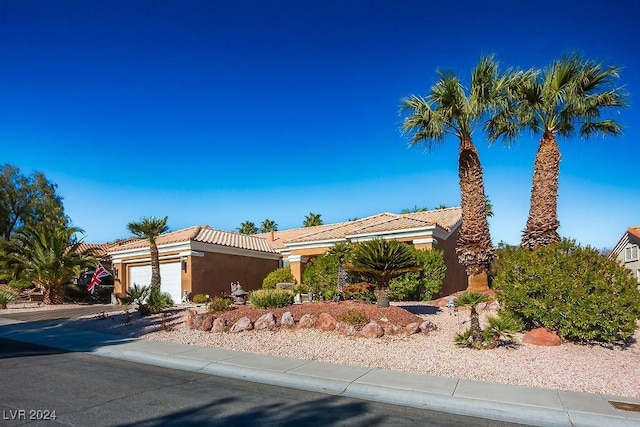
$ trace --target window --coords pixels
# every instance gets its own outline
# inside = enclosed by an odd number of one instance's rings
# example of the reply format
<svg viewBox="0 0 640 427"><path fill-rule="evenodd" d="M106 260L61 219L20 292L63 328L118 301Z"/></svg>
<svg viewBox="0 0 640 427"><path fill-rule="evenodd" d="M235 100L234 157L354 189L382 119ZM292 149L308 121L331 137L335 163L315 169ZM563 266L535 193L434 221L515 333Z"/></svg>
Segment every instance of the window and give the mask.
<svg viewBox="0 0 640 427"><path fill-rule="evenodd" d="M637 261L638 259L638 246L636 245L632 245L625 248L625 262Z"/></svg>

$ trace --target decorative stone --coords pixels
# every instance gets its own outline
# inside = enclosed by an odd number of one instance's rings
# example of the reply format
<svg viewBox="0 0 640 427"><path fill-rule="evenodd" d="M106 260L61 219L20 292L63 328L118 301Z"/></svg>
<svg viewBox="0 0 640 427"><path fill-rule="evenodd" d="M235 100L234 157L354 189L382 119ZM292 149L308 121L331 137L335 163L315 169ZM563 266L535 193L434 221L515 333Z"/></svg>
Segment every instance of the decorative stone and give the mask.
<svg viewBox="0 0 640 427"><path fill-rule="evenodd" d="M277 328L275 315L270 312L259 317L254 323L254 329L259 330L272 330Z"/></svg>
<svg viewBox="0 0 640 427"><path fill-rule="evenodd" d="M292 313L287 311L288 312L283 313L281 318L280 325L283 328L293 328L295 325L294 317L293 317Z"/></svg>
<svg viewBox="0 0 640 427"><path fill-rule="evenodd" d="M358 334L358 332L354 325L342 322L337 322L335 326L335 329L339 334L347 336L354 336Z"/></svg>
<svg viewBox="0 0 640 427"><path fill-rule="evenodd" d="M433 331L437 330L437 326L433 323L430 321L425 321L419 325L419 327L420 331L426 334L432 331Z"/></svg>
<svg viewBox="0 0 640 427"><path fill-rule="evenodd" d="M526 332L523 337L523 342L534 345L543 346L559 346L561 343L560 339L555 331L550 331L543 327L541 328L537 328Z"/></svg>
<svg viewBox="0 0 640 427"><path fill-rule="evenodd" d="M197 314L197 311L193 309L187 309L186 312L185 316L185 320L187 327L192 328L193 328L194 324L194 318Z"/></svg>
<svg viewBox="0 0 640 427"><path fill-rule="evenodd" d="M400 326L393 324L389 323L385 323L381 325L381 326L384 332L384 335L396 335L404 331L404 330L405 329Z"/></svg>
<svg viewBox="0 0 640 427"><path fill-rule="evenodd" d="M204 331L209 331L212 329L213 323L216 318L216 317L213 313L210 313L202 315L202 319L198 328L199 330Z"/></svg>
<svg viewBox="0 0 640 427"><path fill-rule="evenodd" d="M335 330L337 321L334 317L327 313L321 313L318 318L316 325L318 328L324 331L330 331Z"/></svg>
<svg viewBox="0 0 640 427"><path fill-rule="evenodd" d="M316 323L316 319L313 315L309 314L304 314L301 318L298 324L299 328L310 328L314 327Z"/></svg>
<svg viewBox="0 0 640 427"><path fill-rule="evenodd" d="M243 317L237 321L230 329L230 332L235 333L252 330L253 329L253 325L251 321L248 317Z"/></svg>
<svg viewBox="0 0 640 427"><path fill-rule="evenodd" d="M223 331L224 333L227 328L227 320L224 318L216 318L213 322L212 329L211 327L211 332L218 333L222 333Z"/></svg>
<svg viewBox="0 0 640 427"><path fill-rule="evenodd" d="M418 333L420 330L420 324L419 324L416 322L408 324L405 328L405 331L407 335L412 335Z"/></svg>
<svg viewBox="0 0 640 427"><path fill-rule="evenodd" d="M378 338L384 336L384 331L380 325L373 321L363 327L359 334L367 338Z"/></svg>

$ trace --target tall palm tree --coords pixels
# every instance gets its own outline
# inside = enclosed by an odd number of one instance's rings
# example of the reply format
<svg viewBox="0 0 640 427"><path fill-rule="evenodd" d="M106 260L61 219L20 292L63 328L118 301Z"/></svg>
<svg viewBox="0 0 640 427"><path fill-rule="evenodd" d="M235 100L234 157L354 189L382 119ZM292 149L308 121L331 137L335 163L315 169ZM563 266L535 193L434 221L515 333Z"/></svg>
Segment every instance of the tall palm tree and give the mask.
<svg viewBox="0 0 640 427"><path fill-rule="evenodd" d="M278 224L274 221L267 218L263 221L262 222L260 228L260 233L265 233L271 231L277 231L278 229Z"/></svg>
<svg viewBox="0 0 640 427"><path fill-rule="evenodd" d="M244 221L246 222L241 223L240 227L238 228L237 229L239 233L244 234L256 234L258 231L258 229L253 222L249 221Z"/></svg>
<svg viewBox="0 0 640 427"><path fill-rule="evenodd" d="M321 214L315 214L311 212L310 213L310 214L306 216L303 225L305 227L309 227L314 226L323 225L323 221L321 218Z"/></svg>
<svg viewBox="0 0 640 427"><path fill-rule="evenodd" d="M377 286L376 294L377 304L382 307L389 307L389 281L394 278L408 272L419 271L422 269L418 261L409 248L408 244L393 240L374 239L355 244L351 253L351 263L347 265L348 269L358 272L369 278L375 282Z"/></svg>
<svg viewBox="0 0 640 427"><path fill-rule="evenodd" d="M156 242L157 237L163 233L167 232L169 228L167 224L168 219L167 215L163 218L157 218L153 217L145 217L137 222L131 222L127 224L127 229L136 236L148 240L150 247L151 264L152 272L150 287L152 291L155 290L159 291L161 283L159 257L158 248Z"/></svg>
<svg viewBox="0 0 640 427"><path fill-rule="evenodd" d="M568 138L578 133L582 139L595 135L618 135L622 133L620 125L611 117L603 118L603 113L611 108L626 106L624 90L614 85L619 76L620 68L584 59L575 52L554 62L544 70L523 80L516 100L486 124L491 141L501 138L508 143L512 142L524 128L542 135L534 163L529 215L521 242L522 247L533 249L560 241L558 232L559 222L557 213L558 181L561 154L555 135Z"/></svg>
<svg viewBox="0 0 640 427"><path fill-rule="evenodd" d="M351 244L344 242L338 242L327 252L330 254L335 255L338 259L339 264L338 271L337 290L339 294L341 294L345 285L347 284L348 280L348 276L346 268L346 259L349 254L351 249Z"/></svg>
<svg viewBox="0 0 640 427"><path fill-rule="evenodd" d="M75 277L78 270L92 267L96 265L96 258L90 253L86 252L80 253L78 249L83 240L75 237L83 231L77 227L55 226L49 225L45 226L25 226L18 231L12 240L0 242L1 250L4 254L2 261L3 270L10 272L14 278L22 278L45 288L44 299L45 304L59 304L63 303L62 287Z"/></svg>
<svg viewBox="0 0 640 427"><path fill-rule="evenodd" d="M461 194L462 223L456 250L460 262L464 267L469 278L468 289L479 290L487 290L490 265L494 255L487 218L487 200L484 188L483 173L477 150L472 141L474 132L495 108L508 101L515 84L522 75L518 72L499 73L497 64L492 57L483 57L472 72L470 89L465 88L457 76L450 72L438 72L439 78L426 98L414 95L404 98L402 102L402 110L408 113L403 122L402 132L410 136L410 146L424 144L427 150L432 150L449 135L455 136L459 141L459 182Z"/></svg>

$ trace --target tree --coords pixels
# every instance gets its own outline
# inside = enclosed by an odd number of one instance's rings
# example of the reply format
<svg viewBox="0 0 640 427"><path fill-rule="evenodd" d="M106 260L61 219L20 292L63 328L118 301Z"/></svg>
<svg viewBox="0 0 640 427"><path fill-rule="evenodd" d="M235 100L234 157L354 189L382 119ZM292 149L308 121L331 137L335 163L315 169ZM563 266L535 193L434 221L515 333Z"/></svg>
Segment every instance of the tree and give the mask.
<svg viewBox="0 0 640 427"><path fill-rule="evenodd" d="M406 214L413 213L429 211L427 207L422 207L420 208L416 205L414 205L414 207L410 209L408 208L403 209L401 212L401 214Z"/></svg>
<svg viewBox="0 0 640 427"><path fill-rule="evenodd" d="M253 234L257 234L258 230L254 223L250 221L246 221L242 223L241 224L239 228L237 228L237 229L239 233L244 234L249 234L247 235Z"/></svg>
<svg viewBox="0 0 640 427"><path fill-rule="evenodd" d="M411 271L420 271L421 267L407 244L393 240L374 239L355 244L351 253L351 263L347 265L348 269L358 272L374 281L377 285L376 296L378 305L382 307L389 307L389 281L394 278Z"/></svg>
<svg viewBox="0 0 640 427"><path fill-rule="evenodd" d="M150 247L151 264L152 272L150 287L152 291L156 290L159 291L161 282L159 257L158 248L156 242L157 237L169 230L167 225L168 217L161 218L157 218L153 217L145 217L137 222L131 222L127 224L127 229L136 236L148 240Z"/></svg>
<svg viewBox="0 0 640 427"><path fill-rule="evenodd" d="M69 219L65 216L61 197L56 193L57 185L51 182L40 172L35 172L29 176L23 175L18 168L7 163L0 167L0 232L4 240L10 240L13 234L25 226L48 224L52 228L69 226Z"/></svg>
<svg viewBox="0 0 640 427"><path fill-rule="evenodd" d="M521 73L511 72L499 73L497 64L492 57L484 57L472 71L471 87L468 91L452 72L438 72L439 78L426 98L412 95L402 100L402 110L408 113L403 123L402 129L404 133L410 136L410 146L424 144L427 150L432 150L450 134L459 139L459 182L461 194L462 223L456 250L460 263L464 266L469 277L468 289L488 290L488 277L494 253L489 230L483 173L477 150L472 141L473 132L491 112L503 103L508 102L514 86L521 77Z"/></svg>
<svg viewBox="0 0 640 427"><path fill-rule="evenodd" d="M262 222L260 228L260 233L264 233L272 231L277 231L278 229L278 224L274 221L270 220L268 218L263 221Z"/></svg>
<svg viewBox="0 0 640 427"><path fill-rule="evenodd" d="M478 292L470 292L468 291L461 294L453 300L456 306L464 306L470 308L470 318L471 342L474 347L481 347L483 339L479 319L479 315L477 311L477 305L484 302L488 302L489 298L486 294Z"/></svg>
<svg viewBox="0 0 640 427"><path fill-rule="evenodd" d="M321 218L321 214L315 214L311 212L310 213L310 214L306 216L303 225L305 227L309 227L321 225L323 224L323 220Z"/></svg>
<svg viewBox="0 0 640 427"><path fill-rule="evenodd" d="M339 264L338 270L337 289L338 293L341 294L345 285L347 284L348 280L348 274L346 268L346 259L349 254L351 250L351 245L345 242L337 242L328 252L328 253L337 257Z"/></svg>
<svg viewBox="0 0 640 427"><path fill-rule="evenodd" d="M75 236L83 231L75 227L54 227L42 225L38 226L26 226L17 231L11 240L0 242L0 249L5 255L2 259L2 270L9 272L13 278L27 280L45 288L44 300L45 304L59 304L63 302L62 286L70 282L78 270L92 267L96 265L96 258L89 252L78 253L78 249L83 240Z"/></svg>
<svg viewBox="0 0 640 427"><path fill-rule="evenodd" d="M542 135L534 163L529 214L526 227L522 234L521 246L531 249L549 245L561 241L557 230L560 225L557 214L558 180L561 155L556 138L556 134L566 138L573 136L577 131L581 138L587 138L597 134L618 136L622 133L620 125L612 118L602 118L603 113L610 108L624 107L626 94L614 84L619 75L620 68L584 59L575 52L554 62L541 72L532 74L521 82L517 96L487 123L487 130L491 141L501 138L509 145L524 128Z"/></svg>

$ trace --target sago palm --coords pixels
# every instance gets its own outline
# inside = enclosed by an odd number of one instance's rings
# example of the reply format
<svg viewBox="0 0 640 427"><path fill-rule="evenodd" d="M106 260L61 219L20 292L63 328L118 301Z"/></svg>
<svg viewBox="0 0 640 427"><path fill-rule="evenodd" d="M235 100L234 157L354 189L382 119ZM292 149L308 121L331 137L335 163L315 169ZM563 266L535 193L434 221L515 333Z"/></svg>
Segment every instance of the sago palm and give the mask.
<svg viewBox="0 0 640 427"><path fill-rule="evenodd" d="M557 231L560 224L557 216L558 182L561 153L557 144L556 134L568 139L577 133L582 139L597 135L621 135L621 127L611 116L603 118L603 113L608 112L613 108L624 107L626 94L615 83L619 76L620 68L585 59L574 53L555 61L543 71L523 80L515 100L486 124L491 141L502 137L506 143L513 142L523 128L542 135L535 159L528 221L522 236L521 246L532 249L556 243L561 239Z"/></svg>
<svg viewBox="0 0 640 427"><path fill-rule="evenodd" d="M389 281L394 278L408 272L416 271L420 271L422 268L413 254L410 250L408 245L399 241L375 239L355 244L351 253L351 263L347 265L348 269L359 272L376 283L377 287L376 297L378 306L389 307Z"/></svg>
<svg viewBox="0 0 640 427"><path fill-rule="evenodd" d="M467 89L452 72L438 72L438 79L426 98L414 95L403 99L402 110L408 113L403 122L402 132L410 136L410 146L423 145L430 151L443 141L450 134L459 140L459 182L461 194L462 223L458 241L457 252L460 263L464 266L469 277L468 289L484 290L488 288L488 275L494 254L487 217L487 200L484 187L483 172L477 150L472 141L474 131L483 126L483 120L503 103L511 99L511 93L522 73L511 72L499 73L497 64L492 57L484 57L472 71L471 87Z"/></svg>
<svg viewBox="0 0 640 427"><path fill-rule="evenodd" d="M145 217L137 222L131 222L127 224L127 229L137 237L148 240L150 247L150 252L152 273L150 286L151 290L160 290L161 282L159 256L156 240L158 236L168 231L168 224L167 226L168 216L163 218Z"/></svg>

